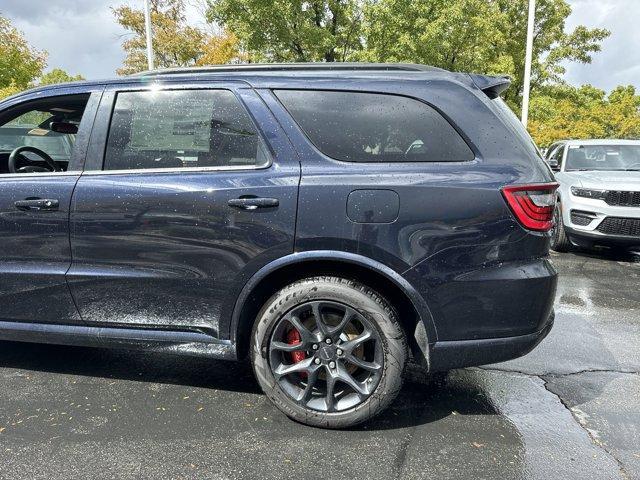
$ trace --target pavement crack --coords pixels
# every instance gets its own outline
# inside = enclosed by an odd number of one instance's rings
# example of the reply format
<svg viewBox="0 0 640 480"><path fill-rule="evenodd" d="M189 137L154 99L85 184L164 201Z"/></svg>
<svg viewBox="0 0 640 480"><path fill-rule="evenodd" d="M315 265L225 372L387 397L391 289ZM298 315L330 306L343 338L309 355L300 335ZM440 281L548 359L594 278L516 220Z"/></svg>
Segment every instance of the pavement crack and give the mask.
<svg viewBox="0 0 640 480"><path fill-rule="evenodd" d="M552 372L532 373L514 369L507 369L501 368L480 366L482 367L475 367L480 370L491 371L503 373L510 373L519 374L525 376L540 378L551 377L556 378L591 373L606 373L630 375L640 375L640 371L620 369L622 370L608 369L585 369L577 371L564 373Z"/></svg>
<svg viewBox="0 0 640 480"><path fill-rule="evenodd" d="M601 369L600 369L586 369L567 373L549 373L541 374L540 377L551 377L556 378L583 374L594 373L610 373L614 374L635 375L640 375L640 371L628 370Z"/></svg>
<svg viewBox="0 0 640 480"><path fill-rule="evenodd" d="M564 408L571 414L571 416L578 426L586 433L592 444L601 450L617 464L621 475L624 480L630 480L631 476L625 469L624 464L609 449L587 426L559 394L549 388L547 378L556 378L589 373L609 373L638 375L640 372L634 371L603 369L589 369L563 374L534 374L526 372L514 370L483 366L476 369L492 372L517 374L541 380L545 390L556 397Z"/></svg>
<svg viewBox="0 0 640 480"><path fill-rule="evenodd" d="M630 480L631 476L626 470L624 465L607 446L594 434L592 430L588 428L585 422L583 422L573 409L566 402L561 396L549 388L547 380L541 378L545 390L556 397L566 410L569 412L576 423L586 433L593 445L600 449L618 465L620 474L624 480Z"/></svg>
<svg viewBox="0 0 640 480"><path fill-rule="evenodd" d="M407 456L407 452L410 445L413 439L416 427L413 427L411 431L403 440L400 446L400 450L396 456L394 461L394 465L396 472L396 479L400 479L403 478L403 472L405 467Z"/></svg>
<svg viewBox="0 0 640 480"><path fill-rule="evenodd" d="M524 376L540 378L544 375L542 375L529 373L527 372L510 369L504 369L493 367L479 366L481 367L474 367L479 370L490 371L488 372L508 373L519 374Z"/></svg>

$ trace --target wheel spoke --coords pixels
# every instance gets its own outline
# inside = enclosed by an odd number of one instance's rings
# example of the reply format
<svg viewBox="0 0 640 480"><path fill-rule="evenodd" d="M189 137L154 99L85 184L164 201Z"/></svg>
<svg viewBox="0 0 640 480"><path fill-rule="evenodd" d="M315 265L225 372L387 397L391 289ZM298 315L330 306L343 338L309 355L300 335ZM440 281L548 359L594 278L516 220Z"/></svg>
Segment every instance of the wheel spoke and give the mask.
<svg viewBox="0 0 640 480"><path fill-rule="evenodd" d="M336 327L331 330L331 336L339 336L343 331L345 327L349 324L351 320L356 314L355 310L348 307L346 307L343 317L340 322Z"/></svg>
<svg viewBox="0 0 640 480"><path fill-rule="evenodd" d="M312 358L308 358L302 361L289 365L280 364L277 368L272 371L277 377L279 379L287 375L294 373L309 372L309 368L312 363Z"/></svg>
<svg viewBox="0 0 640 480"><path fill-rule="evenodd" d="M330 372L327 372L326 381L326 393L325 400L327 411L331 412L335 411L335 403L334 394L336 379Z"/></svg>
<svg viewBox="0 0 640 480"><path fill-rule="evenodd" d="M313 335L309 329L302 323L298 317L294 315L290 315L287 319L291 325L293 325L300 335L301 339L301 343L305 345L314 341Z"/></svg>
<svg viewBox="0 0 640 480"><path fill-rule="evenodd" d="M376 362L369 362L361 359L351 354L344 359L348 362L360 368L371 372L375 372L381 369L381 365Z"/></svg>
<svg viewBox="0 0 640 480"><path fill-rule="evenodd" d="M366 330L357 337L353 339L340 344L340 348L345 352L350 353L357 347L363 343L373 338L372 333L368 330Z"/></svg>
<svg viewBox="0 0 640 480"><path fill-rule="evenodd" d="M346 384L354 390L358 394L360 398L366 397L369 393L367 387L353 378L353 376L349 373L347 369L342 366L338 367L338 379L342 382Z"/></svg>
<svg viewBox="0 0 640 480"><path fill-rule="evenodd" d="M272 349L279 350L286 352L292 352L302 350L304 350L305 344L304 342L300 342L295 344L289 344L282 342L277 341L273 341L271 344Z"/></svg>
<svg viewBox="0 0 640 480"><path fill-rule="evenodd" d="M320 306L320 302L314 302L311 306L312 310L316 323L318 329L324 337L330 336L330 332L329 328L325 323L322 317Z"/></svg>
<svg viewBox="0 0 640 480"><path fill-rule="evenodd" d="M313 365L308 372L307 383L303 391L297 400L306 404L310 399L315 384L318 377L319 372L320 368Z"/></svg>

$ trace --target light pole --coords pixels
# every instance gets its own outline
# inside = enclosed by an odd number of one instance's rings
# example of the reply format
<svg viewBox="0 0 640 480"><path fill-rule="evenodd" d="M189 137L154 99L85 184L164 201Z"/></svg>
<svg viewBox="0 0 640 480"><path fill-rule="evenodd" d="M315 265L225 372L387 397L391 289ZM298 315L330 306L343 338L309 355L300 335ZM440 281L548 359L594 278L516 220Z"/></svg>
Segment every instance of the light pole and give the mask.
<svg viewBox="0 0 640 480"><path fill-rule="evenodd" d="M522 122L526 129L528 122L530 89L531 66L532 62L533 46L534 21L535 19L535 0L529 0L529 8L527 30L526 49L525 62L524 83L522 107Z"/></svg>
<svg viewBox="0 0 640 480"><path fill-rule="evenodd" d="M146 41L147 53L148 67L149 71L154 69L154 60L153 47L152 32L151 17L150 4L150 0L144 0L145 32L146 30Z"/></svg>

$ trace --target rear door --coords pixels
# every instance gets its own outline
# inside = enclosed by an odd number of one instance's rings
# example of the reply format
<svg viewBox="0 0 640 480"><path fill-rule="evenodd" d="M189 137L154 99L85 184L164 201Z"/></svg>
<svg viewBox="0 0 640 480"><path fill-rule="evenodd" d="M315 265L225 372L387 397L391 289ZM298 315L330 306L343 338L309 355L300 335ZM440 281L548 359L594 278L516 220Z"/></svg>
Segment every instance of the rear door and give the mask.
<svg viewBox="0 0 640 480"><path fill-rule="evenodd" d="M83 320L91 325L140 326L181 330L198 330L218 337L221 311L235 300L233 295L251 274L270 261L293 251L294 233L300 166L270 113L253 91L243 83L224 83L135 87L116 86L105 93L91 141L86 168L76 187L71 208L71 239L73 260L68 279Z"/></svg>
<svg viewBox="0 0 640 480"><path fill-rule="evenodd" d="M69 240L69 211L73 190L80 175L90 131L100 97L102 87L68 87L32 94L16 100L0 112L0 237L2 244L0 251L0 322L31 322L74 324L81 322L64 277L72 262ZM51 163L47 163L32 151L38 151L48 156ZM34 149L21 155L17 149L22 147ZM61 128L69 133L61 134ZM10 156L15 160L9 163Z"/></svg>

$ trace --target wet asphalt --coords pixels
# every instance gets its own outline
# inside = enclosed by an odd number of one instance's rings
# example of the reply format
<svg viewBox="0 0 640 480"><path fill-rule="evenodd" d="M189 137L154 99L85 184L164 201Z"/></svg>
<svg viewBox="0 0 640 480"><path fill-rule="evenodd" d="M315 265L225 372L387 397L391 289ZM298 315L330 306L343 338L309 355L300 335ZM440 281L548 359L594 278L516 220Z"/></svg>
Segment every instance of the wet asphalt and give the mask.
<svg viewBox="0 0 640 480"><path fill-rule="evenodd" d="M189 478L234 479L248 478L409 479L415 478L524 479L640 479L640 257L610 254L570 253L551 257L561 275L556 302L556 324L550 335L534 352L519 360L484 367L453 371L438 385L408 383L392 408L368 425L348 431L328 431L297 425L278 412L260 392L247 365L122 351L0 342L0 478L14 479Z"/></svg>

